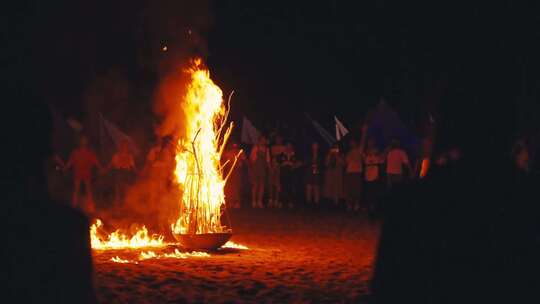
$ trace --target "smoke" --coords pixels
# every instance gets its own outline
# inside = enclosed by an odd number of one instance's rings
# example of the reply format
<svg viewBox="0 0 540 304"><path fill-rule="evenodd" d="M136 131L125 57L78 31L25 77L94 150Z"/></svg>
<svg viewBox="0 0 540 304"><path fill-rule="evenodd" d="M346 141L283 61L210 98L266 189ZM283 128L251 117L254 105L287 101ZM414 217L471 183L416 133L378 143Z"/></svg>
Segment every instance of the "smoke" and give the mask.
<svg viewBox="0 0 540 304"><path fill-rule="evenodd" d="M154 73L156 79L151 104L153 115L145 114L154 118L152 130L156 139L150 148L141 171L133 185L128 189L123 207L130 218L140 219L164 235L170 234L170 224L177 219L181 193L176 183L174 173L176 148L174 140L183 134L184 126L181 117L185 117L181 104L186 91L190 76L183 72L193 57L205 58L208 54L205 34L211 25L210 3L203 1L194 2L180 1L169 1L157 2L151 1L142 11L140 29L136 36L154 47L141 49L138 54L138 61L141 67Z"/></svg>
<svg viewBox="0 0 540 304"><path fill-rule="evenodd" d="M52 47L46 56L52 59L48 63L58 71L53 79L47 82L51 96L65 96L56 103L61 111L80 111L85 133L90 137L94 148L99 152L99 113L132 138L141 152L137 161L137 173L126 193L124 202L113 202L110 193L114 188L114 180L110 174L99 174L94 185L96 203L103 212L97 215L107 221L122 224L122 218L130 222L136 221L171 231L169 227L163 227L171 217L177 215L175 208L180 197L178 187L171 184L174 167L174 152L170 146L161 146L162 139L167 136L177 136L183 127L178 118L182 111L179 105L184 94L187 80L181 71L187 62L195 56L204 58L209 54L205 37L213 22L210 2L181 0L149 1L135 0L128 4L99 1L83 8L65 7L44 8L58 19L49 28ZM61 172L53 171L62 187L58 187L63 197L71 197L69 176L62 176ZM103 155L100 160L105 165L110 162L110 155ZM154 161L147 156L151 151L155 152Z"/></svg>

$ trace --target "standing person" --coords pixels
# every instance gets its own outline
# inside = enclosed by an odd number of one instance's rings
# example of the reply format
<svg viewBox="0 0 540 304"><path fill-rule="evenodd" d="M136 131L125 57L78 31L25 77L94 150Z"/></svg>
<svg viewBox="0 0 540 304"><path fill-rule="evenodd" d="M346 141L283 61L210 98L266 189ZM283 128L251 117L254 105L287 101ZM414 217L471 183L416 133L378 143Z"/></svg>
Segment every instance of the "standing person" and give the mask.
<svg viewBox="0 0 540 304"><path fill-rule="evenodd" d="M122 204L128 184L129 184L133 175L135 171L135 163L134 158L129 149L129 142L125 140L121 142L119 149L113 156L109 165L108 164L108 169L112 169L113 173L115 190L115 198L116 204Z"/></svg>
<svg viewBox="0 0 540 304"><path fill-rule="evenodd" d="M88 138L85 136L81 136L78 147L71 154L68 162L64 168L65 171L73 167L74 190L73 188L72 205L75 207L79 206L78 198L80 193L80 187L81 183L84 184L86 197L86 208L91 212L95 209L92 191L92 185L91 181L92 177L92 170L96 167L101 170L102 168L94 152L89 147Z"/></svg>
<svg viewBox="0 0 540 304"><path fill-rule="evenodd" d="M404 178L403 165L408 169L408 172L412 172L412 168L409 161L407 154L400 146L399 140L395 139L391 143L390 148L387 154L386 159L387 166L386 169L388 185L388 188L391 189L396 185L403 182Z"/></svg>
<svg viewBox="0 0 540 304"><path fill-rule="evenodd" d="M306 185L305 189L306 193L306 201L309 205L313 204L318 205L320 201L320 194L321 174L322 164L320 155L319 146L318 142L313 142L311 146L311 151L306 163Z"/></svg>
<svg viewBox="0 0 540 304"><path fill-rule="evenodd" d="M325 160L326 170L325 169L324 190L324 196L332 200L334 206L338 206L340 200L343 196L343 173L345 161L343 156L340 152L338 144L334 144L328 153Z"/></svg>
<svg viewBox="0 0 540 304"><path fill-rule="evenodd" d="M292 208L294 199L293 195L294 193L294 179L296 162L295 151L293 146L289 141L285 147L285 151L283 152L281 157L280 176L282 195L281 199L284 205L286 205L290 208Z"/></svg>
<svg viewBox="0 0 540 304"><path fill-rule="evenodd" d="M348 211L355 210L353 211L358 211L360 207L361 192L362 182L362 150L359 144L354 140L350 140L350 150L346 156L346 166L344 182L346 201Z"/></svg>
<svg viewBox="0 0 540 304"><path fill-rule="evenodd" d="M362 189L362 183L363 179L362 172L362 156L364 148L365 136L368 127L364 125L362 128L362 133L360 143L359 143L353 139L350 142L350 150L347 154L345 160L346 166L344 182L345 193L347 206L347 210L351 211L352 210L357 211L360 209L360 205Z"/></svg>
<svg viewBox="0 0 540 304"><path fill-rule="evenodd" d="M257 144L252 148L250 156L250 160L251 168L250 172L252 185L252 208L264 208L263 203L263 198L270 159L270 155L269 150L267 146L267 142L265 137L261 136L259 139Z"/></svg>
<svg viewBox="0 0 540 304"><path fill-rule="evenodd" d="M270 150L271 156L271 160L269 174L269 205L272 207L281 207L280 195L282 190L281 176L280 172L284 154L286 150L286 147L283 143L283 138L279 134L275 134L275 143L271 146Z"/></svg>
<svg viewBox="0 0 540 304"><path fill-rule="evenodd" d="M363 179L362 174L362 155L364 152L364 146L366 138L367 129L367 125L363 125L359 144L355 139L351 139L350 144L350 149L345 158L345 177L344 181L345 195L345 200L347 204L347 210L351 211L352 210L356 211L360 210L360 201L362 198L362 183Z"/></svg>
<svg viewBox="0 0 540 304"><path fill-rule="evenodd" d="M368 211L368 212L373 213L377 209L376 205L378 197L381 192L381 180L380 167L384 162L384 158L382 154L377 149L375 141L371 138L367 142L367 147L363 155L364 165L364 197Z"/></svg>
<svg viewBox="0 0 540 304"><path fill-rule="evenodd" d="M269 198L268 207L274 208L279 208L281 203L280 202L281 183L280 178L280 168L279 159L271 157L268 174L269 178Z"/></svg>
<svg viewBox="0 0 540 304"><path fill-rule="evenodd" d="M226 168L225 172L228 173L234 163L236 158L236 164L229 176L229 177L225 186L226 203L233 208L240 208L241 204L241 190L242 174L246 159L244 152L243 154L237 143L232 143L229 149L225 152L224 157L227 162Z"/></svg>

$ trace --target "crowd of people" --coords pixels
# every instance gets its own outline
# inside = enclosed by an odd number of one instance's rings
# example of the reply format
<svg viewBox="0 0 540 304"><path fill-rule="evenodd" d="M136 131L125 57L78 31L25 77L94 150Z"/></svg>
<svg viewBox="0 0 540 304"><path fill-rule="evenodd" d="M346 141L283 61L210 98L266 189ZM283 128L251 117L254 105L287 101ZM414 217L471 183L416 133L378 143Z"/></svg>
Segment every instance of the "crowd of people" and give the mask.
<svg viewBox="0 0 540 304"><path fill-rule="evenodd" d="M222 157L225 173L235 164L225 187L227 208L272 208L276 209L309 208L317 209L325 207L375 215L382 210L384 196L392 191L396 186L426 175L427 164L432 163L435 170L460 157L460 150L455 148L430 158L412 158L400 144L399 139L392 139L382 150L374 137L368 135L368 128L365 124L358 133L328 147L315 140L308 143L308 147L298 146L275 131L269 136L261 135L254 145L241 145L235 142L230 143ZM143 163L138 169L128 141L122 141L106 165L102 165L85 135L81 135L77 146L66 161L54 156L55 169L65 178L69 176L72 180L70 203L91 213L95 210L94 195L98 191L99 201L107 200L109 205L117 207L123 205L128 187L138 177L147 177L150 184L148 200L157 201L173 177L175 151L169 140L160 140L147 153ZM530 154L527 142L518 141L512 151L516 166L526 171L530 165ZM106 191L93 187L107 174Z"/></svg>
<svg viewBox="0 0 540 304"><path fill-rule="evenodd" d="M400 146L398 140L393 140L387 148L380 151L373 138L368 138L365 126L358 139L351 137L346 143L336 143L327 149L316 141L312 141L306 153L278 134L271 137L260 136L256 144L242 148L236 143L231 143L223 155L222 159L228 170L234 162L235 166L228 179L226 187L226 200L228 208L285 208L316 207L324 204L353 211L374 212L377 208L378 198L397 183L401 183L414 174L408 155ZM90 144L87 136L81 134L78 145L72 150L66 162L57 155L53 159L55 173L65 180L68 177L72 179L71 185L61 190L71 188L70 204L92 213L95 209L95 196L97 191L100 200L108 200L112 206L120 206L124 201L127 189L137 176L152 176L155 191L151 191L149 200L155 200L162 190L156 190L167 183L168 177L163 174L169 168L172 174L175 150L169 147L168 140L161 140L149 150L143 164L138 169L128 141L120 142L117 150L106 164L102 164ZM94 187L106 174L109 182L107 191ZM107 198L106 193L112 193Z"/></svg>
<svg viewBox="0 0 540 304"><path fill-rule="evenodd" d="M400 147L399 139L393 139L387 148L381 150L377 147L375 139L367 136L367 126L363 126L358 138L351 136L348 141L335 143L327 150L317 141L312 141L306 153L298 153L304 150L295 146L291 141L286 141L280 134L274 134L271 138L261 135L256 144L246 147L246 153L240 154L237 160L235 169L226 187L226 196L229 207L238 208L242 206L254 208L278 208L317 207L323 204L356 212L374 213L378 208L379 197L397 185L416 175L406 150ZM225 160L229 162L234 159L240 150L239 144L233 143L225 154ZM250 195L245 195L245 188L249 189Z"/></svg>
<svg viewBox="0 0 540 304"><path fill-rule="evenodd" d="M56 171L64 176L69 172L72 179L72 193L70 202L72 206L84 209L89 212L95 211L94 184L94 172L99 176L110 173L113 183L112 188L114 197L112 201L115 204L121 204L125 196L127 188L133 179L136 172L135 159L129 148L129 144L126 140L121 142L117 150L112 156L107 165L103 166L99 160L95 152L90 146L88 137L82 134L79 139L79 144L70 154L67 163L56 154L53 158L54 167Z"/></svg>

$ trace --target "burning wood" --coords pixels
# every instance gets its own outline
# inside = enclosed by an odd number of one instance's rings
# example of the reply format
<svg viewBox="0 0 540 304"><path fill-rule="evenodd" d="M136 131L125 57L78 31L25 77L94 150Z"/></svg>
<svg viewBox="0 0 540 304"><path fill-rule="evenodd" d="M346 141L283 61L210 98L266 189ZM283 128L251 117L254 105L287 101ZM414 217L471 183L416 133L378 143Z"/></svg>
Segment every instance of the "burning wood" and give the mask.
<svg viewBox="0 0 540 304"><path fill-rule="evenodd" d="M179 214L177 219L171 226L173 234L184 248L214 249L218 248L227 242L231 236L231 229L222 224L221 217L225 209L224 187L227 179L235 164L235 160L227 173L223 173L223 168L220 163L221 157L233 127L233 123L227 124L229 106L225 106L221 89L211 80L208 69L204 68L200 59L191 61L191 67L183 72L189 74L190 79L185 96L178 98L179 102L177 106L182 108L185 115L177 118L185 127L185 133L177 136L174 176L182 194L179 204ZM163 247L167 245L162 235L150 235L144 226L131 236L124 235L118 230L106 236L101 236L98 230L102 227L102 221L98 220L91 227L91 244L93 249L113 249ZM160 257L151 251L146 253L140 253L143 259ZM187 257L187 253L177 252L165 257ZM229 242L229 248L248 249L240 245Z"/></svg>
<svg viewBox="0 0 540 304"><path fill-rule="evenodd" d="M182 104L185 114L186 127L185 138L179 140L178 144L180 148L176 156L176 166L175 175L183 193L181 201L179 218L172 226L173 234L201 234L230 232L227 228L222 225L221 218L225 201L224 192L225 179L220 164L221 155L232 130L232 123L226 127L228 112L224 104L222 91L211 79L208 71L202 67L200 60L194 60L191 68L186 71L192 77L183 104Z"/></svg>

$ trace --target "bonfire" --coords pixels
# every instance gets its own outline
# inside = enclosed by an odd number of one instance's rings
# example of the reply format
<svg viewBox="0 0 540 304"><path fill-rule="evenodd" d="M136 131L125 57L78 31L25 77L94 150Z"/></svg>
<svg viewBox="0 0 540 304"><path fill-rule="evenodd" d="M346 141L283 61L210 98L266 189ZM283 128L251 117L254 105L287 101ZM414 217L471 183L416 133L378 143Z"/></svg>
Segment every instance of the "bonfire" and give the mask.
<svg viewBox="0 0 540 304"><path fill-rule="evenodd" d="M185 137L179 139L175 173L177 181L182 188L182 198L180 202L180 213L176 222L171 226L173 234L183 246L201 248L219 247L229 240L232 231L222 224L221 217L226 210L225 205L224 188L227 178L224 173L220 161L225 146L233 128L233 123L227 124L228 111L229 107L225 107L221 89L211 80L208 70L203 68L200 60L194 60L191 67L187 71L192 77L182 106L185 114Z"/></svg>
<svg viewBox="0 0 540 304"><path fill-rule="evenodd" d="M178 117L186 129L178 136L175 160L176 164L174 174L178 186L181 190L182 195L179 201L179 212L177 220L171 225L172 233L183 248L190 249L215 249L225 245L232 235L229 220L227 228L222 222L222 216L226 211L225 204L224 187L228 177L235 165L238 154L228 172L224 172L221 157L233 127L233 123L227 123L229 111L230 97L229 104L225 105L222 90L211 80L208 69L204 68L200 59L191 60L191 66L183 72L190 74L190 80L186 91L186 95L178 98L178 106L183 108L184 117ZM130 248L163 247L170 244L164 243L164 237L159 235L151 235L144 226L132 236L124 235L117 230L106 237L100 237L98 231L102 226L102 222L98 220L91 228L91 241L93 249L119 249ZM228 247L237 246L230 242Z"/></svg>

